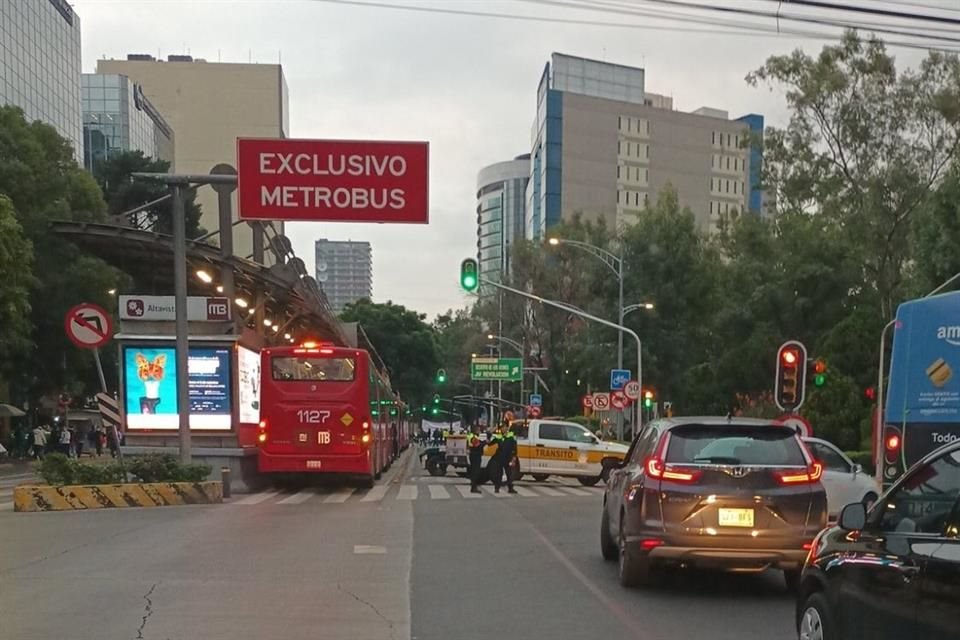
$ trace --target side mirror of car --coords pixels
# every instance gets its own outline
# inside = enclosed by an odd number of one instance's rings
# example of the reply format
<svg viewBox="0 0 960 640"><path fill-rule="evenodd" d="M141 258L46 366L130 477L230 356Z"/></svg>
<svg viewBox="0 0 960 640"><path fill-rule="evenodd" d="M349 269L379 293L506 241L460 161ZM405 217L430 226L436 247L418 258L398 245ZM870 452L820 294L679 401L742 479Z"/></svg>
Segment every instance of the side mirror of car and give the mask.
<svg viewBox="0 0 960 640"><path fill-rule="evenodd" d="M856 462L853 466L853 474L855 475L859 474L863 472L863 468L861 464Z"/></svg>
<svg viewBox="0 0 960 640"><path fill-rule="evenodd" d="M865 527L867 514L865 505L859 502L846 505L841 512L838 522L840 528L849 531L860 531Z"/></svg>

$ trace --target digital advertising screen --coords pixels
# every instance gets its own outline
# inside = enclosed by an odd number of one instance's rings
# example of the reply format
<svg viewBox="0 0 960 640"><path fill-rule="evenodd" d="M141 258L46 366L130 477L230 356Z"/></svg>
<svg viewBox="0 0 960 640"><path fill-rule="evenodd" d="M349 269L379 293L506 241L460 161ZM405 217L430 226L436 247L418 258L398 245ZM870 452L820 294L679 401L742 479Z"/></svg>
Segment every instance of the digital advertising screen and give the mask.
<svg viewBox="0 0 960 640"><path fill-rule="evenodd" d="M261 359L259 353L238 345L237 351L238 373L238 384L239 422L247 424L258 424L260 419L260 373Z"/></svg>
<svg viewBox="0 0 960 640"><path fill-rule="evenodd" d="M122 352L126 422L127 429L174 430L179 429L175 349L166 347L125 345ZM229 430L232 425L231 348L226 347L190 347L188 361L188 385L190 408L190 428L198 430Z"/></svg>

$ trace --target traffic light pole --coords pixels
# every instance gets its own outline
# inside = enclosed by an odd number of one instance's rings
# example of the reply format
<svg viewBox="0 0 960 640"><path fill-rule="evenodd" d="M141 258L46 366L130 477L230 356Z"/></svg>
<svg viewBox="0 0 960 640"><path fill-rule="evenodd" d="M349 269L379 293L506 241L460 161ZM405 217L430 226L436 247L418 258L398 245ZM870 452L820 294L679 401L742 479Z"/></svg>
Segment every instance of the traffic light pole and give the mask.
<svg viewBox="0 0 960 640"><path fill-rule="evenodd" d="M561 302L551 300L492 281L480 275L479 281L483 284L495 287L502 290L567 312L608 327L616 329L633 337L637 344L637 351L638 367L637 380L642 390L642 343L637 333L621 324L617 324L592 315Z"/></svg>

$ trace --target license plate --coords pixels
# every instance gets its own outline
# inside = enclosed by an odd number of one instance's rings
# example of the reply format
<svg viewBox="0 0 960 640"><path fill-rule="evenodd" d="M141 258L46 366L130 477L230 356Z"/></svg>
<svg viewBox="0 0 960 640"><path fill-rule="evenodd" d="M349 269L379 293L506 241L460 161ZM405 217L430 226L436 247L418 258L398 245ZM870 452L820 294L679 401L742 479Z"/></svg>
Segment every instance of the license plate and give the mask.
<svg viewBox="0 0 960 640"><path fill-rule="evenodd" d="M306 460L306 468L311 469L321 469L321 460Z"/></svg>
<svg viewBox="0 0 960 640"><path fill-rule="evenodd" d="M318 439L318 444L330 444L331 440L331 433L328 431L319 431L317 435Z"/></svg>
<svg viewBox="0 0 960 640"><path fill-rule="evenodd" d="M743 527L754 527L754 509L743 509L721 508L718 511L718 522L719 526Z"/></svg>

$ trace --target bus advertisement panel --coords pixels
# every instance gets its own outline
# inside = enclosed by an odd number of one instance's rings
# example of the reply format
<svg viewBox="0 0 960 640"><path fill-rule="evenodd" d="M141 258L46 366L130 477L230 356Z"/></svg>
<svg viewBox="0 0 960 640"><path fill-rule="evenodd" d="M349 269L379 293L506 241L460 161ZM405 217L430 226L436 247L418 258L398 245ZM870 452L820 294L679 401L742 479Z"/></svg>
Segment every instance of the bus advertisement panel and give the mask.
<svg viewBox="0 0 960 640"><path fill-rule="evenodd" d="M926 454L947 443L960 438L960 291L905 302L898 308L894 328L894 337L884 416L885 420L878 466L883 468L882 477L885 483L891 482Z"/></svg>
<svg viewBox="0 0 960 640"><path fill-rule="evenodd" d="M179 426L175 353L174 347L158 346L124 345L122 349L126 427L130 430L177 430ZM230 347L190 347L188 359L188 385L190 405L190 426L192 430L230 430L232 426L232 404L231 351Z"/></svg>

